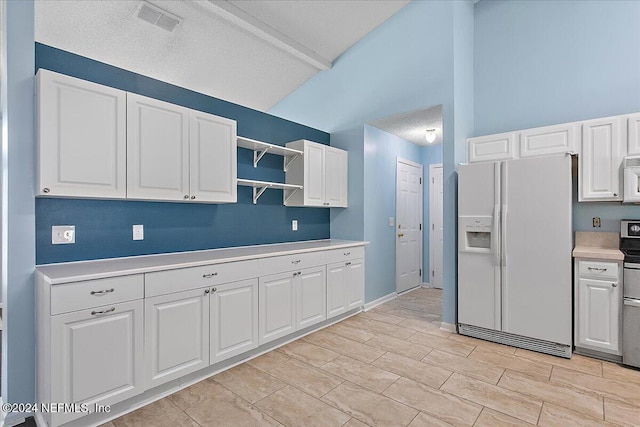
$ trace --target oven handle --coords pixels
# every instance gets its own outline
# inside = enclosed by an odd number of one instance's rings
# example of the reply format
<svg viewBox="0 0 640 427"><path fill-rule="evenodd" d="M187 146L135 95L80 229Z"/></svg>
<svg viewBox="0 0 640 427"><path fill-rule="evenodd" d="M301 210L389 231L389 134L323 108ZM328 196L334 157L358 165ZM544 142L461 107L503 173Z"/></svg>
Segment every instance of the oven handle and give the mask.
<svg viewBox="0 0 640 427"><path fill-rule="evenodd" d="M627 306L639 307L640 309L640 299L638 299L624 298L624 305Z"/></svg>

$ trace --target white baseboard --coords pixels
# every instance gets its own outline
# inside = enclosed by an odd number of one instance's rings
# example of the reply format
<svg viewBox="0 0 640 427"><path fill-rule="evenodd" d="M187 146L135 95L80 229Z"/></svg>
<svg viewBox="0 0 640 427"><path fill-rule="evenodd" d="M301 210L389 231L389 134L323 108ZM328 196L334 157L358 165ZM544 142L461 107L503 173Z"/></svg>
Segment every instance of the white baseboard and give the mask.
<svg viewBox="0 0 640 427"><path fill-rule="evenodd" d="M449 323L445 322L441 322L441 324L440 329L448 332L455 333L457 332L456 325L454 324Z"/></svg>
<svg viewBox="0 0 640 427"><path fill-rule="evenodd" d="M398 297L396 292L392 292L382 297L370 302L365 304L364 306L364 310L365 312L370 310L377 306L394 299Z"/></svg>
<svg viewBox="0 0 640 427"><path fill-rule="evenodd" d="M430 286L429 282L423 282L422 285L422 287L426 288L430 288Z"/></svg>

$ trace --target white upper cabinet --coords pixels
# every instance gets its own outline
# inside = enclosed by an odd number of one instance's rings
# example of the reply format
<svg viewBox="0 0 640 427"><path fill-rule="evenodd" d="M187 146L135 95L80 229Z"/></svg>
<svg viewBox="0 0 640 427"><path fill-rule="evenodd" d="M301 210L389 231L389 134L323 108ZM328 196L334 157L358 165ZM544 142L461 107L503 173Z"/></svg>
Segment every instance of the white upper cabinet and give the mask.
<svg viewBox="0 0 640 427"><path fill-rule="evenodd" d="M41 69L37 73L38 163L38 182L37 195L82 197L126 198L126 92Z"/></svg>
<svg viewBox="0 0 640 427"><path fill-rule="evenodd" d="M37 195L94 198L125 198L151 200L231 203L237 202L237 161L236 122L228 119L44 70L39 70L37 75L38 161L38 184Z"/></svg>
<svg viewBox="0 0 640 427"><path fill-rule="evenodd" d="M347 195L348 181L348 153L344 150L305 140L300 140L286 144L287 147L303 151L303 156L295 158L287 167L285 177L286 184L303 185L303 190L284 196L286 206L333 207L347 207L348 203Z"/></svg>
<svg viewBox="0 0 640 427"><path fill-rule="evenodd" d="M525 130L520 132L519 141L520 139L520 158L528 157L543 156L562 153L574 152L578 149L579 143L579 123L569 123L567 124L549 126Z"/></svg>
<svg viewBox="0 0 640 427"><path fill-rule="evenodd" d="M347 187L348 179L347 174L348 168L347 164L348 160L347 152L333 147L325 147L325 200L331 207L347 207Z"/></svg>
<svg viewBox="0 0 640 427"><path fill-rule="evenodd" d="M582 127L582 148L579 163L579 201L622 201L622 195L620 188L626 131L622 125L621 117L611 117L583 122Z"/></svg>
<svg viewBox="0 0 640 427"><path fill-rule="evenodd" d="M237 199L237 130L235 121L205 113L197 111L190 111L190 125L190 200L204 202L235 203Z"/></svg>
<svg viewBox="0 0 640 427"><path fill-rule="evenodd" d="M516 139L517 133L506 133L477 137L467 139L468 149L468 163L486 161L493 161L513 159L517 157L515 152L516 148Z"/></svg>
<svg viewBox="0 0 640 427"><path fill-rule="evenodd" d="M143 96L128 93L127 101L127 197L138 199L165 200L180 200L189 199L189 109Z"/></svg>
<svg viewBox="0 0 640 427"><path fill-rule="evenodd" d="M640 155L640 112L632 115L628 116L627 120L628 138L628 144L627 148L628 152L627 155Z"/></svg>

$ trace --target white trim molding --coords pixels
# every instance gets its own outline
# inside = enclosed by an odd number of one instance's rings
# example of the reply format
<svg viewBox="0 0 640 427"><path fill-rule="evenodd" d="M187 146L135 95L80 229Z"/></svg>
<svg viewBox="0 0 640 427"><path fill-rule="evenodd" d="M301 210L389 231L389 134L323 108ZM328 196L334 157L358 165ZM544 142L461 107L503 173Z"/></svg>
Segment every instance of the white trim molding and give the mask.
<svg viewBox="0 0 640 427"><path fill-rule="evenodd" d="M457 333L457 329L455 324L448 323L443 321L441 324L440 328L441 330L453 333Z"/></svg>
<svg viewBox="0 0 640 427"><path fill-rule="evenodd" d="M397 298L397 294L394 290L394 292L388 294L382 297L370 302L365 304L364 306L364 310L365 312L370 310L384 303L392 300L396 298Z"/></svg>

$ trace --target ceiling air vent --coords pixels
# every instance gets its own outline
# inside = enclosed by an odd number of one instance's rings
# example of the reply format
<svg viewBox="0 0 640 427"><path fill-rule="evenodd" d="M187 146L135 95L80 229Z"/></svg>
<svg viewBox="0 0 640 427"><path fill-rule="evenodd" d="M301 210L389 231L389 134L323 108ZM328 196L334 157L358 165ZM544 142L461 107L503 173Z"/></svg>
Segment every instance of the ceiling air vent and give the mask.
<svg viewBox="0 0 640 427"><path fill-rule="evenodd" d="M135 16L143 20L170 32L174 30L181 22L181 18L178 17L156 6L144 1L142 1L136 11Z"/></svg>

